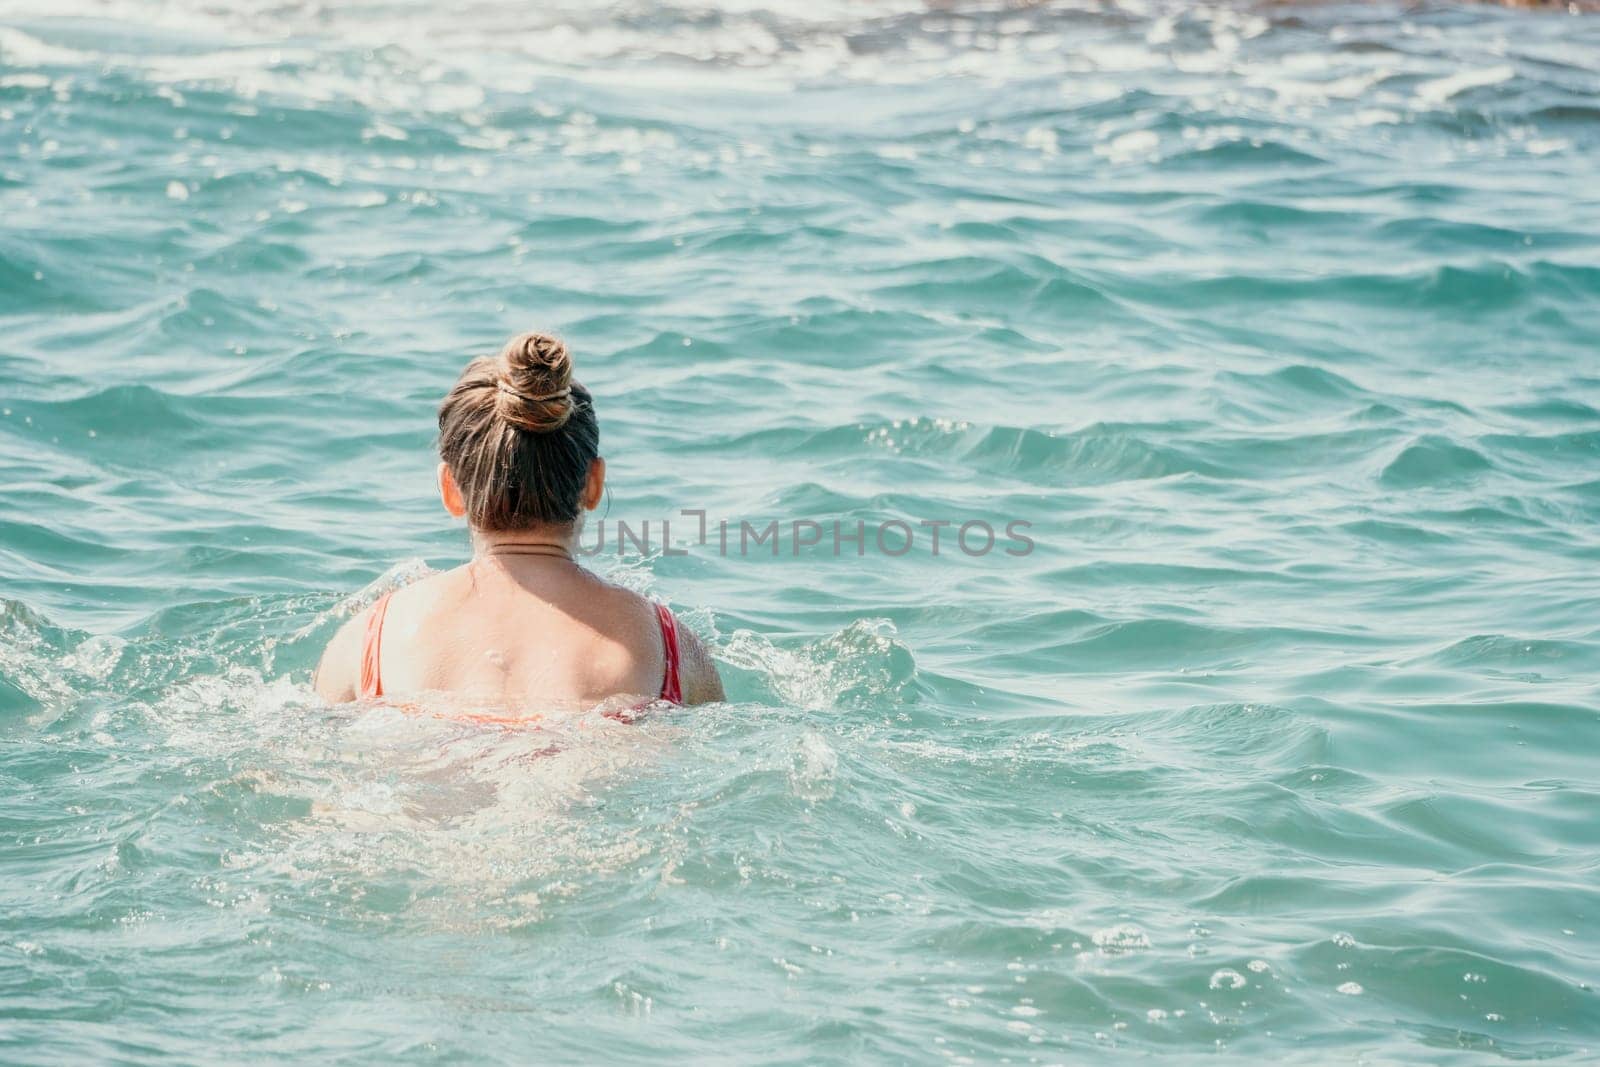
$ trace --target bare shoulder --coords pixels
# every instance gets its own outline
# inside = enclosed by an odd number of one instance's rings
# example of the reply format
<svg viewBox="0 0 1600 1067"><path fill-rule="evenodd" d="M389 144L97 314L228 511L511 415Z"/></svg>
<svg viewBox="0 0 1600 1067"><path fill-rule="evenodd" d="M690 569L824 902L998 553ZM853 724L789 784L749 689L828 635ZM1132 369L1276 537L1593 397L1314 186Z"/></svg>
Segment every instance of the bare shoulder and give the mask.
<svg viewBox="0 0 1600 1067"><path fill-rule="evenodd" d="M650 647L651 637L659 632L653 602L644 596L592 572L585 572L589 584L582 590L598 610L596 618L602 621L624 645Z"/></svg>
<svg viewBox="0 0 1600 1067"><path fill-rule="evenodd" d="M376 607L376 603L358 612L344 623L329 641L313 676L313 687L321 698L330 703L341 703L354 700L359 696L361 663L369 620ZM418 581L392 591L395 598L408 600L414 597L437 597L462 567L449 571L434 573Z"/></svg>
<svg viewBox="0 0 1600 1067"><path fill-rule="evenodd" d="M680 622L676 630L679 648L680 683L685 704L701 704L725 700L722 684L711 656L699 636ZM601 579L597 584L603 584L607 591L604 595L615 598L612 603L626 606L626 614L636 621L638 637L646 648L660 641L660 626L655 602L640 594Z"/></svg>

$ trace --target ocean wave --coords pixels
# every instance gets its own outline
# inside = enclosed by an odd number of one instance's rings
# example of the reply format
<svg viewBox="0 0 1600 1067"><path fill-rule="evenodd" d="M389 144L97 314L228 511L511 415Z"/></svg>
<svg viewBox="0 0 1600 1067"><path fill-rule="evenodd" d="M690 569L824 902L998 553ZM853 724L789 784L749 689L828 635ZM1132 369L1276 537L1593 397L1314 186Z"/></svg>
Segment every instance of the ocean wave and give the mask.
<svg viewBox="0 0 1600 1067"><path fill-rule="evenodd" d="M1477 478L1494 467L1492 463L1480 450L1436 436L1427 436L1409 443L1384 467L1380 476L1383 483L1390 486L1412 488L1447 485Z"/></svg>

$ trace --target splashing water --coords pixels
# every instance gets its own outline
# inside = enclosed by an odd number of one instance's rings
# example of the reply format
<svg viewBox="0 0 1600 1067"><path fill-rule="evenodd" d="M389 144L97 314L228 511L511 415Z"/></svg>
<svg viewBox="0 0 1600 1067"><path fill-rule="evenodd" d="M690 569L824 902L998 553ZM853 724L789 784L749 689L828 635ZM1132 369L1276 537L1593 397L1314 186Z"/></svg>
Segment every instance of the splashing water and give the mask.
<svg viewBox="0 0 1600 1067"><path fill-rule="evenodd" d="M0 773L0 1062L46 1063L274 1060L365 1062L1054 1062L1223 1053L1281 1061L1593 1058L1600 1043L1595 856L1600 853L1600 579L1600 269L1600 22L1561 14L1440 5L969 4L463 5L0 0ZM464 539L432 502L431 412L464 360L531 326L563 330L599 403L616 521L715 519L907 522L920 538L905 555L835 545L595 560L614 580L669 600L717 653L731 702L620 723L594 711L514 729L380 706L322 707L306 684L323 641L382 592L461 559ZM1029 522L1034 552L970 556L954 538L966 520ZM951 522L935 556L920 522Z"/></svg>

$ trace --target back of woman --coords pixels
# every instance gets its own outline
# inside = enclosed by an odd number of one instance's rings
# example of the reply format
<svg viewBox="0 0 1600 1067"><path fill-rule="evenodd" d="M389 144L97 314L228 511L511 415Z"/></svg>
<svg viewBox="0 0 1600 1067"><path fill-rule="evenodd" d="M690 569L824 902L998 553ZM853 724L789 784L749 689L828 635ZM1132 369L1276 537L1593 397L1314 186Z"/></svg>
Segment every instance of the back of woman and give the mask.
<svg viewBox="0 0 1600 1067"><path fill-rule="evenodd" d="M605 462L599 455L598 423L589 391L571 379L571 359L563 343L547 335L532 333L514 338L498 356L472 361L441 406L438 490L447 513L467 520L474 554L467 564L388 595L344 626L329 644L317 671L316 688L325 700L405 698L436 692L509 709L587 707L607 701L697 703L722 699L721 683L703 645L663 607L607 582L578 564L574 553L582 514L595 508L604 495Z"/></svg>

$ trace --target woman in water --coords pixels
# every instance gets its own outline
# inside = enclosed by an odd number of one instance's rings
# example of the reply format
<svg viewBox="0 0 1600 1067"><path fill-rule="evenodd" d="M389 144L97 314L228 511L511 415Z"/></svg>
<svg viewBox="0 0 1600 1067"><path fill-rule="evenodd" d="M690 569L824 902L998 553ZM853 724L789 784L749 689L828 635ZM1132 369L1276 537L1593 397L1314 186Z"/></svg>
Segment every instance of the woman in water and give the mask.
<svg viewBox="0 0 1600 1067"><path fill-rule="evenodd" d="M388 594L343 627L330 641L315 675L315 689L328 702L440 692L499 707L589 707L618 697L637 704L657 699L689 705L724 699L718 674L702 643L664 607L605 581L575 562L580 513L597 507L604 491L605 468L591 393L572 379L571 357L560 339L530 332L512 339L498 356L471 361L440 407L438 487L445 511L468 520L474 553L471 562Z"/></svg>

